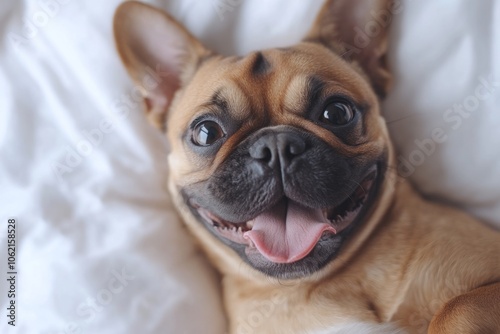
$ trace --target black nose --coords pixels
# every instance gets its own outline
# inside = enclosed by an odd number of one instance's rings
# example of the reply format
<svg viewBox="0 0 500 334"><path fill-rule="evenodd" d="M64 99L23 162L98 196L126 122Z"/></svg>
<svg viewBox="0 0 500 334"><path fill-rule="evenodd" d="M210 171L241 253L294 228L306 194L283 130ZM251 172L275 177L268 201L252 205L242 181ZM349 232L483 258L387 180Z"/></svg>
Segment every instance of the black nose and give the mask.
<svg viewBox="0 0 500 334"><path fill-rule="evenodd" d="M303 138L297 133L286 131L288 132L269 132L262 135L249 149L250 156L261 163L266 164L270 167L275 168L280 165L282 168L287 167L293 159L303 154L306 150L306 144Z"/></svg>

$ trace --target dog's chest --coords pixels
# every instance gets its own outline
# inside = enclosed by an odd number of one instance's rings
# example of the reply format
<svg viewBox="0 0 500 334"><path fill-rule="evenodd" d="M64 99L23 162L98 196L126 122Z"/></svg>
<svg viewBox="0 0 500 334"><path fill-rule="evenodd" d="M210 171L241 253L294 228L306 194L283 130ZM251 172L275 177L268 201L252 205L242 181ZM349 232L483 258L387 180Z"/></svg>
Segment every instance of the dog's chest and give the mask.
<svg viewBox="0 0 500 334"><path fill-rule="evenodd" d="M350 320L355 321L376 321L376 317L360 296L355 293L343 293L343 295L319 295L310 291L306 286L286 285L275 287L271 289L243 285L239 282L225 282L225 295L227 312L229 317L231 334L244 334L257 333L262 334L275 333L311 333L315 331L321 332L326 327L332 327Z"/></svg>

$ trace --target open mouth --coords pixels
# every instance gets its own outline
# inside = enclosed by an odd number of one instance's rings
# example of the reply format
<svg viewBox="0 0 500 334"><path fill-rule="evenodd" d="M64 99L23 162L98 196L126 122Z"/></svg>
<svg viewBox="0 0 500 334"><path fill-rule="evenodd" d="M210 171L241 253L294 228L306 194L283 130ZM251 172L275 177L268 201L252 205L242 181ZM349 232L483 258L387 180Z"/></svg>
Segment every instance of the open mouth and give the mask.
<svg viewBox="0 0 500 334"><path fill-rule="evenodd" d="M314 209L308 208L288 198L284 197L271 207L254 218L246 222L240 223L234 223L222 219L213 213L201 207L194 207L214 233L228 240L245 246L247 254L258 252L265 258L273 263L286 264L297 262L305 258L315 247L322 238L339 234L354 222L367 203L371 189L377 176L377 169L375 166L343 202L333 207L325 209Z"/></svg>

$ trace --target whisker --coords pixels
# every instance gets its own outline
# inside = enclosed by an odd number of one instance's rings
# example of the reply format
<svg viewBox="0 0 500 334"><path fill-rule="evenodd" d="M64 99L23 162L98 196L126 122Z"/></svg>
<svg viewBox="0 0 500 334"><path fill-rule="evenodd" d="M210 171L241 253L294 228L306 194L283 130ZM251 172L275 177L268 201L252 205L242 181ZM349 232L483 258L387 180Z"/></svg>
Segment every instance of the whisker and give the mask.
<svg viewBox="0 0 500 334"><path fill-rule="evenodd" d="M416 117L417 115L416 113L412 113L396 119L390 120L386 120L385 123L389 125L390 124L395 123L401 121L402 121L411 117Z"/></svg>
<svg viewBox="0 0 500 334"><path fill-rule="evenodd" d="M349 180L353 182L357 185L357 186L361 188L365 194L367 193L366 189L358 182L354 180Z"/></svg>

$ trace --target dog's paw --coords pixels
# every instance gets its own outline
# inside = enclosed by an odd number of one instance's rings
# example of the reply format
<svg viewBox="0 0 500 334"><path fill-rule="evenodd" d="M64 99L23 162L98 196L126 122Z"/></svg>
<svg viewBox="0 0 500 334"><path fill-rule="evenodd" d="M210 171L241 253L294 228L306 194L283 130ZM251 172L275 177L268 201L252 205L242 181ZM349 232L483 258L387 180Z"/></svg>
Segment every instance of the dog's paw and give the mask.
<svg viewBox="0 0 500 334"><path fill-rule="evenodd" d="M428 334L451 334L458 333L462 334L491 333L500 333L500 283L486 285L454 298L446 303L436 314L430 324Z"/></svg>

